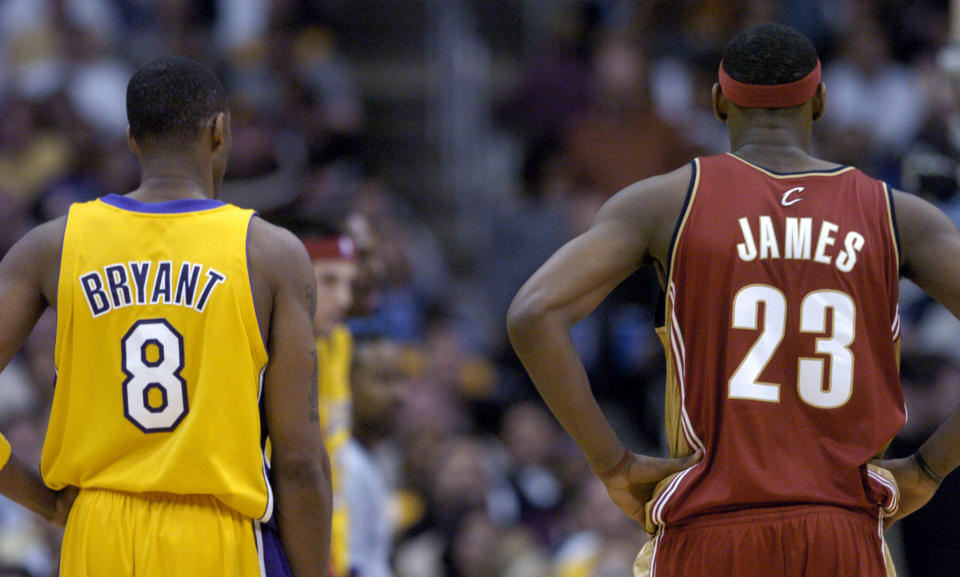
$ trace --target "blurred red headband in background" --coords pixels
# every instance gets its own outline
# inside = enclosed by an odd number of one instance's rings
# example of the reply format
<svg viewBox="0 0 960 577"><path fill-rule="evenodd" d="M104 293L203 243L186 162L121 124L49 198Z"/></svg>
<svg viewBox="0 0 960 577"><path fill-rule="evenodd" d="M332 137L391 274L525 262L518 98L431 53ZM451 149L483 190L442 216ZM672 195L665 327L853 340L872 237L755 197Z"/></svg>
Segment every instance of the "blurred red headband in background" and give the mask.
<svg viewBox="0 0 960 577"><path fill-rule="evenodd" d="M357 255L355 244L352 238L346 235L339 236L319 237L306 238L302 241L307 250L311 260L355 260Z"/></svg>

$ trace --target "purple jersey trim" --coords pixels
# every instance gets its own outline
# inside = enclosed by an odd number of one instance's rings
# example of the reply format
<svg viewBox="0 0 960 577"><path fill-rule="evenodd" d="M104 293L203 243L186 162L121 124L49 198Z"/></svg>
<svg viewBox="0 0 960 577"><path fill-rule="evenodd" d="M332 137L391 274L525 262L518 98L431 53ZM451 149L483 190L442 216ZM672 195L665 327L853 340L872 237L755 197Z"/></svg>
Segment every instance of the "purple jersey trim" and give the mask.
<svg viewBox="0 0 960 577"><path fill-rule="evenodd" d="M260 525L262 544L262 548L261 553L264 565L265 577L292 577L293 573L290 567L281 543L275 522L271 521Z"/></svg>
<svg viewBox="0 0 960 577"><path fill-rule="evenodd" d="M222 201L214 199L181 199L163 202L143 202L128 197L115 194L109 194L98 199L108 205L128 211L153 214L162 214L196 212L218 208L226 204Z"/></svg>

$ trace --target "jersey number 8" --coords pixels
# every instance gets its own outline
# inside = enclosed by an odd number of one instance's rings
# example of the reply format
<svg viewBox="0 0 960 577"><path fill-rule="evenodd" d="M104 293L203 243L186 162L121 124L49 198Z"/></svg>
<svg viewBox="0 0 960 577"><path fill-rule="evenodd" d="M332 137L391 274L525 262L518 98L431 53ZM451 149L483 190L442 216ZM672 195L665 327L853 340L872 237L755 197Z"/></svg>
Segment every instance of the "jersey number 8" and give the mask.
<svg viewBox="0 0 960 577"><path fill-rule="evenodd" d="M144 433L167 432L174 430L188 412L187 391L186 381L179 375L183 367L183 337L164 319L148 319L137 321L121 340L122 368L126 378L123 382L124 415Z"/></svg>

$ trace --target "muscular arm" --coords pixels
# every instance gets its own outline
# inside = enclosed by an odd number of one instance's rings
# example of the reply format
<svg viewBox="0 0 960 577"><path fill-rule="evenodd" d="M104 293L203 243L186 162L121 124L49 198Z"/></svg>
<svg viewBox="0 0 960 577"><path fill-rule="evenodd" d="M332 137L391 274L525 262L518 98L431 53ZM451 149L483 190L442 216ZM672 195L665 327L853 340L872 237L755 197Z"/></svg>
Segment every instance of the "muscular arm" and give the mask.
<svg viewBox="0 0 960 577"><path fill-rule="evenodd" d="M35 228L14 245L0 263L0 371L4 370L31 332L39 317L50 304L55 304L60 248L62 244L64 221L60 219ZM12 454L0 470L0 493L41 516L57 524L64 525L75 490L56 492L46 487L34 467L29 467Z"/></svg>
<svg viewBox="0 0 960 577"><path fill-rule="evenodd" d="M618 193L603 206L588 230L562 247L527 281L516 296L508 313L508 332L514 348L540 394L560 423L581 449L594 471L606 471L619 462L626 451L600 409L590 388L585 370L570 337L570 329L593 310L621 282L642 264L655 259L662 263L667 257L669 243L692 173L688 166L667 175L640 182Z"/></svg>
<svg viewBox="0 0 960 577"><path fill-rule="evenodd" d="M5 368L30 334L40 316L48 306L55 305L57 281L59 272L59 256L63 238L64 220L60 219L34 228L15 244L0 262L0 372Z"/></svg>
<svg viewBox="0 0 960 577"><path fill-rule="evenodd" d="M272 298L268 335L270 356L264 380L264 392L267 428L273 446L271 473L276 499L276 515L281 541L295 577L326 575L328 571L332 506L330 468L319 421L317 398L317 359L312 328L316 297L314 276L305 249L292 234L256 219L251 224L251 260L256 284L266 276Z"/></svg>
<svg viewBox="0 0 960 577"><path fill-rule="evenodd" d="M896 191L894 198L901 241L903 273L950 311L955 317L960 318L960 232L944 213L932 205L915 196ZM940 475L944 476L960 466L960 408L918 449L930 467Z"/></svg>

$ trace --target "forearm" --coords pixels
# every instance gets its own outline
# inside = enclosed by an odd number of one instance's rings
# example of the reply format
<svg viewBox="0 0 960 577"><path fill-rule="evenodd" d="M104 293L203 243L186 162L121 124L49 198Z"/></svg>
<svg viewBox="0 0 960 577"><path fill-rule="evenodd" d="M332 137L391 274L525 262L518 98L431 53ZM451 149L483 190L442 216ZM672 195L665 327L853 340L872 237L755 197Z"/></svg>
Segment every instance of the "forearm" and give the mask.
<svg viewBox="0 0 960 577"><path fill-rule="evenodd" d="M918 450L926 463L938 476L944 477L960 465L960 409L957 409L923 444Z"/></svg>
<svg viewBox="0 0 960 577"><path fill-rule="evenodd" d="M625 450L599 406L591 390L588 377L570 336L570 327L557 315L547 313L527 316L520 314L513 314L509 321L509 334L514 348L542 398L562 426L580 448L594 471L604 471L617 464L623 456Z"/></svg>
<svg viewBox="0 0 960 577"><path fill-rule="evenodd" d="M9 444L0 435L0 463L5 462L0 469L0 493L24 507L50 521L54 514L56 493L44 484L38 472L28 467L14 455L10 453Z"/></svg>
<svg viewBox="0 0 960 577"><path fill-rule="evenodd" d="M275 463L273 471L278 529L285 553L295 577L310 577L327 576L329 569L330 541L332 510L332 495L329 466L325 458L322 466L311 463Z"/></svg>

